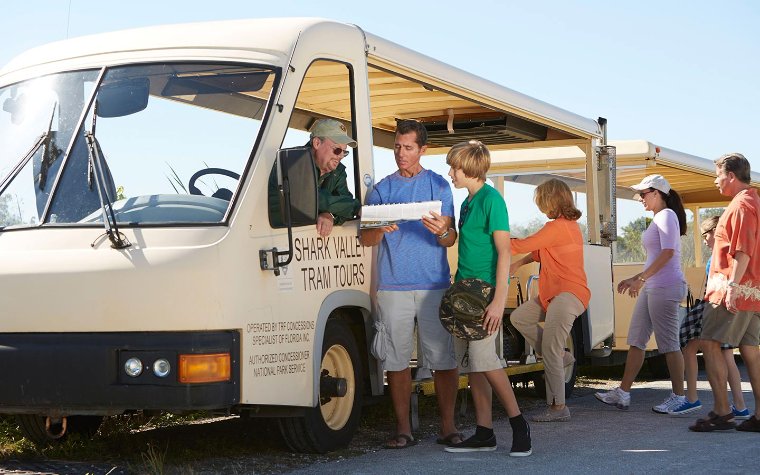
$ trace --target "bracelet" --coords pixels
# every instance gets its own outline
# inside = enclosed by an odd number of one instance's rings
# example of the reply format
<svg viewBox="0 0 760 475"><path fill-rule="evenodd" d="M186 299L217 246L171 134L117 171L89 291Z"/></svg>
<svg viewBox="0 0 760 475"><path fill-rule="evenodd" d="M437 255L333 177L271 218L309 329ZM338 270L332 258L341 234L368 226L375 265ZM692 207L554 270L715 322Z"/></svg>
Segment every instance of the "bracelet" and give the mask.
<svg viewBox="0 0 760 475"><path fill-rule="evenodd" d="M450 228L447 228L442 234L438 235L437 234L437 239L441 240L446 238L448 237L450 233L449 232Z"/></svg>
<svg viewBox="0 0 760 475"><path fill-rule="evenodd" d="M640 274L638 277L637 275L637 279L642 282L645 283L646 281L645 277L644 279Z"/></svg>

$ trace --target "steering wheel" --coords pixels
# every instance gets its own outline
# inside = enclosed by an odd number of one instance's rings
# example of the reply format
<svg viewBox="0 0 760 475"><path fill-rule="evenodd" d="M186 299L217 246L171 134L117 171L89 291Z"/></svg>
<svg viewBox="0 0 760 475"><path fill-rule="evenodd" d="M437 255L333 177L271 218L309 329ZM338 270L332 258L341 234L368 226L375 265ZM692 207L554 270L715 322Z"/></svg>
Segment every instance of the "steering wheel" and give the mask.
<svg viewBox="0 0 760 475"><path fill-rule="evenodd" d="M195 185L196 180L203 176L211 174L217 174L226 176L238 180L240 179L240 175L232 171L220 168L208 168L197 171L190 179L188 187L190 194L205 196ZM230 200L232 195L231 191L225 188L220 188L211 196L223 199Z"/></svg>

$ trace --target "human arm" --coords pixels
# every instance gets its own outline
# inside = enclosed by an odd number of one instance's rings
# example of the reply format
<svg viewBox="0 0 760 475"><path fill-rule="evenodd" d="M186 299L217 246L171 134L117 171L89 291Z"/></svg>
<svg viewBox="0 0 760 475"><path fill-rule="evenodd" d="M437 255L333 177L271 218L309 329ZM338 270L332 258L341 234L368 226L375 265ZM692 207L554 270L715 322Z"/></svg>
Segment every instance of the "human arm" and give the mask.
<svg viewBox="0 0 760 475"><path fill-rule="evenodd" d="M727 310L732 313L737 313L736 302L739 293L737 287L747 269L750 259L749 255L741 251L737 251L734 255L735 264L732 269L728 281L729 283L727 289L725 302Z"/></svg>
<svg viewBox="0 0 760 475"><path fill-rule="evenodd" d="M508 291L511 254L510 246L509 231L493 231L494 245L497 251L496 282L496 287L492 301L486 308L484 316L484 325L489 335L495 333L502 324L503 317Z"/></svg>
<svg viewBox="0 0 760 475"><path fill-rule="evenodd" d="M532 253L529 253L521 258L515 261L511 262L509 274L511 276L515 275L518 269L524 265L531 264L529 263L535 262L535 260ZM515 239L511 239L510 244L514 243Z"/></svg>
<svg viewBox="0 0 760 475"><path fill-rule="evenodd" d="M443 216L431 210L432 217L422 216L422 222L426 229L435 235L439 244L444 247L451 247L456 241L457 237L457 233L453 226L453 218L450 216Z"/></svg>
<svg viewBox="0 0 760 475"><path fill-rule="evenodd" d="M515 238L511 239L511 254L517 254L531 252L561 244L565 244L569 241L570 237L566 227L562 227L560 221L556 220L547 222L542 228L532 235L525 238Z"/></svg>
<svg viewBox="0 0 760 475"><path fill-rule="evenodd" d="M369 247L374 246L380 243L384 237L385 233L398 231L398 226L395 224L392 225L368 229L362 229L359 236L360 242L363 246Z"/></svg>
<svg viewBox="0 0 760 475"><path fill-rule="evenodd" d="M347 183L347 176L344 169L338 168L325 177L323 182L319 188L318 197L318 209L321 217L326 213L331 214L334 221L332 224L337 225L341 225L346 221L355 217L359 210L360 206L360 202L355 198L348 188Z"/></svg>
<svg viewBox="0 0 760 475"><path fill-rule="evenodd" d="M672 259L675 253L675 249L663 249L657 257L648 268L644 269L642 272L620 282L617 289L620 294L627 292L632 297L636 297L648 278L652 277L664 267L670 259Z"/></svg>
<svg viewBox="0 0 760 475"><path fill-rule="evenodd" d="M675 250L680 244L680 228L677 216L671 209L665 209L655 214L654 219L645 233L652 232L652 228L658 233L661 249L658 255L650 265L640 273L633 276L620 282L617 289L619 293L623 293L627 292L631 297L636 297L647 280L657 274L672 259L675 254Z"/></svg>

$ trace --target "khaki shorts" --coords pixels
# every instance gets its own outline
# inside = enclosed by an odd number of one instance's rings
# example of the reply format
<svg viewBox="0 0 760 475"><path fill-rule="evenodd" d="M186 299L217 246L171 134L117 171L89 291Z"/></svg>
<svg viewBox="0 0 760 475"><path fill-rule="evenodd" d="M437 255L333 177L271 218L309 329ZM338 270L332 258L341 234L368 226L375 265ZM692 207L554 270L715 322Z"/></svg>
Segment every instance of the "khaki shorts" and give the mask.
<svg viewBox="0 0 760 475"><path fill-rule="evenodd" d="M702 331L700 339L717 341L735 347L743 345L756 346L760 343L760 313L752 311L740 311L735 314L730 313L723 304L717 305L710 302L706 302L702 319Z"/></svg>
<svg viewBox="0 0 760 475"><path fill-rule="evenodd" d="M457 363L461 373L480 372L485 372L497 369L502 369L503 365L496 352L496 338L498 332L495 333L481 340L476 340L470 341L454 338L454 345L456 352Z"/></svg>
<svg viewBox="0 0 760 475"><path fill-rule="evenodd" d="M442 325L439 318L439 308L445 289L437 290L388 291L377 291L377 312L379 320L384 324L386 332L386 353L382 368L387 371L402 371L409 367L414 347L414 330L416 321L421 346L418 350L421 354L424 367L433 370L449 370L457 367L454 355L453 337Z"/></svg>

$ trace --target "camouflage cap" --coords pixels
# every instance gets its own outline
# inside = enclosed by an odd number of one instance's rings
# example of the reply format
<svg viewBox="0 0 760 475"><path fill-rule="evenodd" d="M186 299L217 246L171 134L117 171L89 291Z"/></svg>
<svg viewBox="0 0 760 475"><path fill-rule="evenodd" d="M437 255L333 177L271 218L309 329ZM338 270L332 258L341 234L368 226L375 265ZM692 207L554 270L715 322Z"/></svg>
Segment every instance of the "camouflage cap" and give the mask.
<svg viewBox="0 0 760 475"><path fill-rule="evenodd" d="M483 326L484 313L486 308L493 298L494 289L492 285L479 279L464 279L454 283L445 293L440 306L439 316L442 324L453 336L465 340L479 340L488 336L488 332Z"/></svg>

